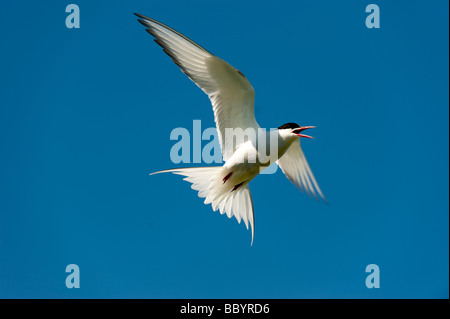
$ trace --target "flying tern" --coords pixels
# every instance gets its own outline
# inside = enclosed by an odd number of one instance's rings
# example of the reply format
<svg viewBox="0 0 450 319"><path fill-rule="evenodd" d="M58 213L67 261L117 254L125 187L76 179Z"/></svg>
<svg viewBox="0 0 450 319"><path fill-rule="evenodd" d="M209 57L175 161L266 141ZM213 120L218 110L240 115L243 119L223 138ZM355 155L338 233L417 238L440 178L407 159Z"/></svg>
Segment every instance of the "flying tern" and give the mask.
<svg viewBox="0 0 450 319"><path fill-rule="evenodd" d="M198 192L198 196L205 199L204 204L211 204L214 211L218 210L230 218L234 215L239 223L243 220L247 228L250 223L252 234L252 245L254 236L254 215L253 204L249 186L249 182L272 163L276 162L288 179L301 189L315 197L319 196L326 201L322 192L311 170L300 145L300 138L312 138L302 132L315 126L301 126L295 123L282 124L277 130L262 130L255 119L254 110L254 89L243 73L182 34L160 22L140 14L135 13L140 23L145 26L146 30L172 59L190 79L208 95L213 107L215 121L224 162L224 166L179 168L164 170L150 174L171 173L185 176L184 180L192 183L191 187ZM225 135L230 129L255 130L253 138L241 139L239 143ZM260 142L274 139L278 150L271 152L265 162L260 160L263 156L259 147Z"/></svg>

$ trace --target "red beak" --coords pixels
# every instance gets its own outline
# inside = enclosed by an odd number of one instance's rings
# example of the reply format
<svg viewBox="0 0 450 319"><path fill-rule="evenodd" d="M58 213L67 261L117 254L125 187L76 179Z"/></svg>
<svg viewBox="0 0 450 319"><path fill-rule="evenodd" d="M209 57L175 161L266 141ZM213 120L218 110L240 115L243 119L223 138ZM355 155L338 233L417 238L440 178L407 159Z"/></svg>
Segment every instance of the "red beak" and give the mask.
<svg viewBox="0 0 450 319"><path fill-rule="evenodd" d="M315 128L315 126L303 126L303 127L293 130L293 133L300 137L307 138L312 138L312 139L314 138L308 135L302 134L299 134L305 130L312 128Z"/></svg>

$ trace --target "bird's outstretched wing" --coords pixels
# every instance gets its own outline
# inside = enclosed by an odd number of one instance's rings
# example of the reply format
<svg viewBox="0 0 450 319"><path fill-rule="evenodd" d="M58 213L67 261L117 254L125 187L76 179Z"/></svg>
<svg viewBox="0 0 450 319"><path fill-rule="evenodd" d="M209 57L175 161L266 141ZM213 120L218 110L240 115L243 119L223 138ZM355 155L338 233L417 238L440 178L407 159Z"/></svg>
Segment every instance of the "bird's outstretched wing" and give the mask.
<svg viewBox="0 0 450 319"><path fill-rule="evenodd" d="M318 194L326 203L326 200L314 176L304 154L299 141L294 141L285 153L277 162L279 166L288 179L302 190L306 190L309 195L313 195L316 199L317 197Z"/></svg>
<svg viewBox="0 0 450 319"><path fill-rule="evenodd" d="M218 131L219 140L222 150L223 157L225 161L231 156L239 145L234 145L233 139L225 138L225 128L233 129L240 128L244 130L250 127L255 129L259 128L254 115L254 90L250 83L241 72L203 48L185 36L171 28L155 20L142 15L136 14L141 19L137 20L146 27L148 32L155 38L155 42L160 45L163 49L190 79L208 95L213 106L215 120Z"/></svg>

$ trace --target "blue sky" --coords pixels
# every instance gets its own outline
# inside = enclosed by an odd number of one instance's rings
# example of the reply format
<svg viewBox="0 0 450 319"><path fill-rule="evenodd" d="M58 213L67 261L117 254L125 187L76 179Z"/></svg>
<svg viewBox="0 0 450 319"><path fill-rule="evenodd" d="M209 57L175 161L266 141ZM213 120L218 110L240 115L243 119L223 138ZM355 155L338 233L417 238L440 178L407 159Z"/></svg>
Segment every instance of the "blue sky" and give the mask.
<svg viewBox="0 0 450 319"><path fill-rule="evenodd" d="M365 1L135 1L75 1L80 8L80 29L68 29L65 25L67 3L58 1L1 4L0 15L0 291L0 298L449 298L449 187L448 1L376 1L380 9L381 29L366 28ZM250 183L254 203L256 228L254 244L250 246L251 234L242 224L212 211L178 175L147 175L156 170L177 167L170 160L170 132L177 127L192 129L193 120L201 120L203 129L215 125L208 97L184 76L134 18L135 11L169 24L243 72L256 90L255 116L262 127L277 127L287 122L318 126L312 134L317 138L301 144L330 206L312 199L293 186L281 173L259 176ZM68 289L65 285L67 264L77 264L80 269L80 289ZM380 289L367 289L365 267L376 263L380 269Z"/></svg>

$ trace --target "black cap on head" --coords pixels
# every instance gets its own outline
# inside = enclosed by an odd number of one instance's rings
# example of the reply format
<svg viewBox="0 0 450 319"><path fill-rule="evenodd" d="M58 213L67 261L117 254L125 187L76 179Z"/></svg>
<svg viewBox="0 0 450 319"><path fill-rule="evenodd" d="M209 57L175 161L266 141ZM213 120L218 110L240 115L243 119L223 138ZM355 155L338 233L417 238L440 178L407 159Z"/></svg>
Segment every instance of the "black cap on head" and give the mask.
<svg viewBox="0 0 450 319"><path fill-rule="evenodd" d="M301 126L296 123L287 123L279 127L277 128L279 129L291 129L300 128Z"/></svg>

